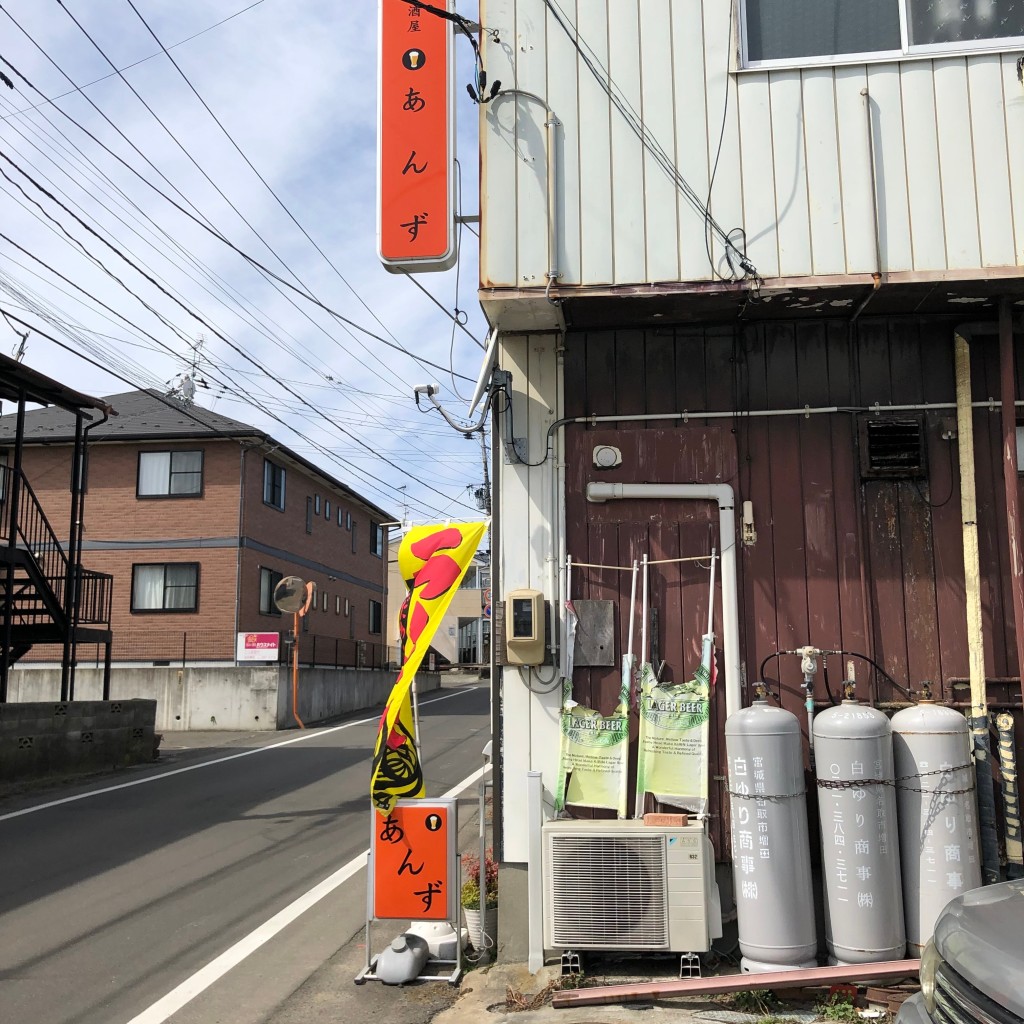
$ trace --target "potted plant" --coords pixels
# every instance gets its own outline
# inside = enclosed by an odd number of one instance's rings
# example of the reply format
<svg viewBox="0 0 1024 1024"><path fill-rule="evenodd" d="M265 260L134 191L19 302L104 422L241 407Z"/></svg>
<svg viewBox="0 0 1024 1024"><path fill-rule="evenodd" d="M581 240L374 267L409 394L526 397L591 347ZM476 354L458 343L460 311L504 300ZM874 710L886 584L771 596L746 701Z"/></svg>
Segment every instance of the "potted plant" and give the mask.
<svg viewBox="0 0 1024 1024"><path fill-rule="evenodd" d="M492 850L486 850L483 877L483 892L481 892L481 869L479 856L466 854L462 857L463 879L461 891L461 902L471 943L478 953L495 948L497 933L498 882L498 868L492 857Z"/></svg>

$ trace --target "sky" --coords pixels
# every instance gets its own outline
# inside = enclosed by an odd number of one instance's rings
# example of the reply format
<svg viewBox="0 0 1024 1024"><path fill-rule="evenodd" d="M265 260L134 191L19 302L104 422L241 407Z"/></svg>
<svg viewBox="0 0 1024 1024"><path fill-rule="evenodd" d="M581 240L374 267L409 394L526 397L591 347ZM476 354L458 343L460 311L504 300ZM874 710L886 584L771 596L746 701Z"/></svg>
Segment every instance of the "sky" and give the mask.
<svg viewBox="0 0 1024 1024"><path fill-rule="evenodd" d="M446 410L463 417L481 367L487 328L476 299L478 224L463 226L458 267L409 279L383 270L376 255L377 3L363 0L4 0L0 15L0 67L16 88L0 87L0 310L36 326L27 339L24 363L90 395L105 396L145 386L168 392L196 365L196 404L260 427L396 517L416 522L480 517L468 488L484 483L480 435L468 439L414 404L413 386L437 381ZM456 94L462 213L478 214L477 109L463 87L473 72L469 41L458 37ZM0 351L14 355L23 327L0 316ZM270 279L227 242L295 287ZM475 19L476 3L459 0L458 13ZM465 331L454 326L453 310L464 310Z"/></svg>

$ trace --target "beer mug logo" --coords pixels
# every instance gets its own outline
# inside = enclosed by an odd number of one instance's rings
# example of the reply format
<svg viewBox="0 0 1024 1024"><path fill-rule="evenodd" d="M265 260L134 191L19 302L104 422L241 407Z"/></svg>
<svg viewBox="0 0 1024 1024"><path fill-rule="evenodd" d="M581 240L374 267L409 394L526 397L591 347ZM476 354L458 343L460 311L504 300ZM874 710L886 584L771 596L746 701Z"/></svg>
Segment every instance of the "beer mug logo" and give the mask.
<svg viewBox="0 0 1024 1024"><path fill-rule="evenodd" d="M404 67L408 70L416 71L421 69L424 65L426 61L426 55L421 49L410 49L403 54L402 61Z"/></svg>

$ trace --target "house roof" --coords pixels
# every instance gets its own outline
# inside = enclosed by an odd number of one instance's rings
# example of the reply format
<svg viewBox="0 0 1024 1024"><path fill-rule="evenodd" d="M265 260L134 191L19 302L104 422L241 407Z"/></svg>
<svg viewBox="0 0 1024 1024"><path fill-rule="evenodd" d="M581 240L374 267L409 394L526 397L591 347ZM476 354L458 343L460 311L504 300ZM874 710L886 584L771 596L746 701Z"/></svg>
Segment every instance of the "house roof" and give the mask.
<svg viewBox="0 0 1024 1024"><path fill-rule="evenodd" d="M99 400L88 399L97 408L109 407L114 415L89 430L89 442L163 442L210 438L236 440L250 439L271 446L283 456L354 498L386 522L395 518L316 465L254 426L195 405L187 406L175 398L149 389L111 395ZM27 411L25 421L25 444L52 444L73 443L75 435L75 416L65 409L50 407ZM0 444L14 440L16 429L16 414L0 416ZM100 414L93 412L92 419L98 419Z"/></svg>
<svg viewBox="0 0 1024 1024"><path fill-rule="evenodd" d="M106 400L90 397L65 386L59 382L5 355L0 355L0 399L17 402L22 392L28 401L61 406L60 410L71 426L73 435L74 417L63 410L92 409L102 409ZM0 421L7 419L15 419L11 417L0 417Z"/></svg>

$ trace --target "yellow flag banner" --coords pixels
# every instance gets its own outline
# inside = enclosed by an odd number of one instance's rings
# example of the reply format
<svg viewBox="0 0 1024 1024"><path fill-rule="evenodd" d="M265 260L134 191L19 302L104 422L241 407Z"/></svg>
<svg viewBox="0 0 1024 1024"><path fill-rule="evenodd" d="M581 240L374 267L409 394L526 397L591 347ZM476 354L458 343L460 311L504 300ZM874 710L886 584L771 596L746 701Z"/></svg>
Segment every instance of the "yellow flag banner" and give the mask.
<svg viewBox="0 0 1024 1024"><path fill-rule="evenodd" d="M403 658L402 667L381 718L372 761L371 796L373 805L382 816L390 814L398 798L424 796L423 774L417 755L411 689L415 675L487 529L487 523L417 526L406 534L399 548L398 566L409 590L399 616L400 635Z"/></svg>

